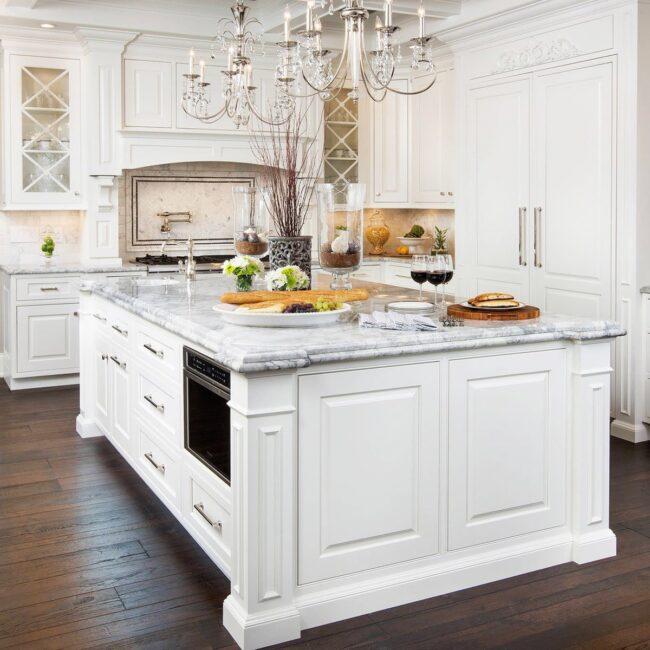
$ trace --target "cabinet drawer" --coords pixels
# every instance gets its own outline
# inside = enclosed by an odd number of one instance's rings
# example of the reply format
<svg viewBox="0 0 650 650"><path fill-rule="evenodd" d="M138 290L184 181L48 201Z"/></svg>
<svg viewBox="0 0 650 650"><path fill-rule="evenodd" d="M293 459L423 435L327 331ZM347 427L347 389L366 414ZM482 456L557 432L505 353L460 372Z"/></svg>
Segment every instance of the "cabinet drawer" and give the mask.
<svg viewBox="0 0 650 650"><path fill-rule="evenodd" d="M181 353L179 345L162 334L150 328L142 327L138 327L135 335L137 352L137 356L161 372L168 378L174 381L180 380L180 376L178 372L180 365L180 357Z"/></svg>
<svg viewBox="0 0 650 650"><path fill-rule="evenodd" d="M20 305L16 307L16 326L17 330L16 351L16 369L18 373L57 374L75 373L79 371L79 320L76 315L77 303L62 304Z"/></svg>
<svg viewBox="0 0 650 650"><path fill-rule="evenodd" d="M78 291L80 284L80 276L59 278L54 279L46 277L22 278L18 278L16 286L17 288L16 296L18 301L31 300L52 300L71 299L78 298Z"/></svg>
<svg viewBox="0 0 650 650"><path fill-rule="evenodd" d="M137 392L137 409L140 415L156 430L156 434L175 445L179 445L181 441L180 389L173 390L158 379L153 379L149 372L138 367Z"/></svg>
<svg viewBox="0 0 650 650"><path fill-rule="evenodd" d="M106 325L111 338L119 344L128 348L129 346L131 332L130 323L125 314L124 314L108 309L105 313L100 311L98 314L100 321L102 316L107 318Z"/></svg>
<svg viewBox="0 0 650 650"><path fill-rule="evenodd" d="M153 436L139 422L138 426L139 450L138 463L148 484L156 491L160 493L171 502L174 506L178 506L180 491L180 461L155 440Z"/></svg>
<svg viewBox="0 0 650 650"><path fill-rule="evenodd" d="M219 499L214 490L209 490L208 486L190 474L190 500L186 505L185 516L203 533L202 537L212 546L219 555L225 555L225 559L229 562L232 545L232 533L230 509Z"/></svg>

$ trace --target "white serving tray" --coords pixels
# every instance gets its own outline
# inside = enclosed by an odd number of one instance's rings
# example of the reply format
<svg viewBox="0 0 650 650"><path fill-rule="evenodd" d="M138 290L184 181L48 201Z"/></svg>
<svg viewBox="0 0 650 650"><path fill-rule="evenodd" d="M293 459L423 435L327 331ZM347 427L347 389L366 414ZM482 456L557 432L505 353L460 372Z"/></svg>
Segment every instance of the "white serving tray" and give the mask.
<svg viewBox="0 0 650 650"><path fill-rule="evenodd" d="M261 313L255 310L245 311L237 311L239 305L219 304L213 307L214 311L220 314L224 321L232 324L255 327L290 328L315 327L329 325L338 321L340 316L350 311L352 307L346 302L341 309L327 312L299 313L284 314L280 313Z"/></svg>

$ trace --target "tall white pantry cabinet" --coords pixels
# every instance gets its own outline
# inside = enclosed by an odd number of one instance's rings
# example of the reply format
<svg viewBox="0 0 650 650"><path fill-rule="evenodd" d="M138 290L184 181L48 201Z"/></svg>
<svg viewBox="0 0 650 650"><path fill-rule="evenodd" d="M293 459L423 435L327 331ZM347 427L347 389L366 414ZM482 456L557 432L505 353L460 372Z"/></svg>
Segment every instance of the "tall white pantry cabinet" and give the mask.
<svg viewBox="0 0 650 650"><path fill-rule="evenodd" d="M646 2L605 0L579 4L561 0L526 6L507 17L494 17L480 26L453 28L439 35L454 51L457 82L458 151L456 232L458 293L465 295L497 290L508 292L547 311L601 319L616 318L629 332L616 342L612 433L635 442L649 438L643 421L642 378L634 350L641 350L641 297L638 289L650 280L650 266L637 257L650 246L650 230L644 224L643 203L648 207L647 170L642 154L650 145L643 121L650 111L650 90L642 80L650 65L650 7Z"/></svg>

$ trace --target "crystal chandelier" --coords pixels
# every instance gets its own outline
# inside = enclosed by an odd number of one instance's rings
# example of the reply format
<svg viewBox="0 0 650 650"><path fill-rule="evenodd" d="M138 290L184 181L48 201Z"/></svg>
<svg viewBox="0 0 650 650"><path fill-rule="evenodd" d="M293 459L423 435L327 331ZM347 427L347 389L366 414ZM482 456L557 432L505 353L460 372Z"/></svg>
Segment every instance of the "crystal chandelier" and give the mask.
<svg viewBox="0 0 650 650"><path fill-rule="evenodd" d="M338 63L335 63L336 53L322 47L322 20L315 14L316 0L307 0L305 28L292 37L291 16L287 7L284 14L284 39L276 44L280 52L275 74L275 96L269 115L264 115L255 105L255 87L252 83L252 55L264 53L261 22L248 17L250 8L240 0L231 8L232 19L220 19L220 28L211 57L216 58L216 50L229 53L227 68L221 73L224 78L222 94L223 105L215 112L210 112L210 83L205 80L205 62L200 60L197 73L194 50L190 52L189 73L184 75L182 106L187 114L205 123L212 123L227 115L237 127L247 126L252 114L264 124L277 125L286 122L295 108L297 99L319 96L326 99L338 93L347 83L352 84L347 96L357 102L362 84L372 101L381 102L388 92L406 95L420 94L434 85L437 72L433 60L432 38L424 35L425 10L421 3L418 9L419 35L408 42L411 55L410 68L415 72L433 73L430 82L419 90L405 91L390 86L396 70L402 62L401 47L393 42L399 27L393 24L391 0L385 0L383 18L376 14L374 27L376 43L374 50L367 50L364 28L371 12L363 6L363 0L347 0L338 13L344 22L344 40ZM329 0L329 14L334 14L333 0ZM325 0L319 0L319 7L325 7Z"/></svg>
<svg viewBox="0 0 650 650"><path fill-rule="evenodd" d="M215 112L210 112L211 99L210 94L210 83L205 80L205 61L199 61L197 73L194 49L189 54L189 73L183 75L184 81L182 100L182 107L187 114L205 123L214 123L226 114L237 127L248 125L252 114L263 123L278 125L286 122L295 105L294 99L284 94L277 94L269 116L263 115L255 106L255 94L256 88L252 83L252 56L256 54L264 55L264 47L261 23L256 19L248 18L250 8L244 5L242 0L236 0L236 4L231 7L232 19L223 18L219 22L220 29L210 56L215 59L218 51L228 53L228 66L223 72L222 106Z"/></svg>
<svg viewBox="0 0 650 650"><path fill-rule="evenodd" d="M420 94L432 87L436 80L437 71L433 61L432 37L424 35L425 10L421 3L418 9L419 35L409 41L411 56L410 68L414 71L432 73L432 79L424 88L408 92L390 86L395 72L402 62L401 47L394 43L395 34L400 28L393 24L392 0L385 0L383 18L376 13L374 27L376 42L375 49L368 51L365 38L365 24L371 14L363 5L363 0L346 0L339 14L344 23L344 41L338 64L334 66L335 55L329 50L323 48L321 42L323 33L321 19L314 14L316 0L307 0L307 7L305 29L298 32L295 40L291 37L289 12L285 11L284 40L277 44L281 51L276 85L281 92L291 98L301 97L317 94L326 99L340 91L348 83L352 84L347 96L356 102L359 98L359 91L362 84L370 97L377 102L382 101L389 91L404 95ZM301 93L300 84L301 80L307 84L307 94ZM329 0L329 13L334 14L333 0ZM320 6L324 7L324 0L320 0Z"/></svg>

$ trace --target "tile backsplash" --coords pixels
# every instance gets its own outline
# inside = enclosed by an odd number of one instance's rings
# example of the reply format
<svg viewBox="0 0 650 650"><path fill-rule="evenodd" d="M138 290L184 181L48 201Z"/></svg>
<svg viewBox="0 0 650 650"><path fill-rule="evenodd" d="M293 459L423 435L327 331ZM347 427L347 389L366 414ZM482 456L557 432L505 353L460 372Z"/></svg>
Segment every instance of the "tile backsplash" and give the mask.
<svg viewBox="0 0 650 650"><path fill-rule="evenodd" d="M448 228L447 239L449 253L455 254L455 236L454 211L448 210L402 209L380 209L366 208L363 213L366 226L376 210L383 217L390 231L390 238L385 246L387 253L394 253L396 248L401 245L397 238L405 235L411 228L415 224L421 225L425 230L426 236L434 237L434 227ZM366 249L370 248L366 241Z"/></svg>
<svg viewBox="0 0 650 650"><path fill-rule="evenodd" d="M81 212L75 211L18 211L4 212L0 211L0 264L34 263L41 261L43 257L40 249L42 237L46 234L51 234L56 244L55 259L62 262L69 261L77 261L80 257L80 240L83 217Z"/></svg>

